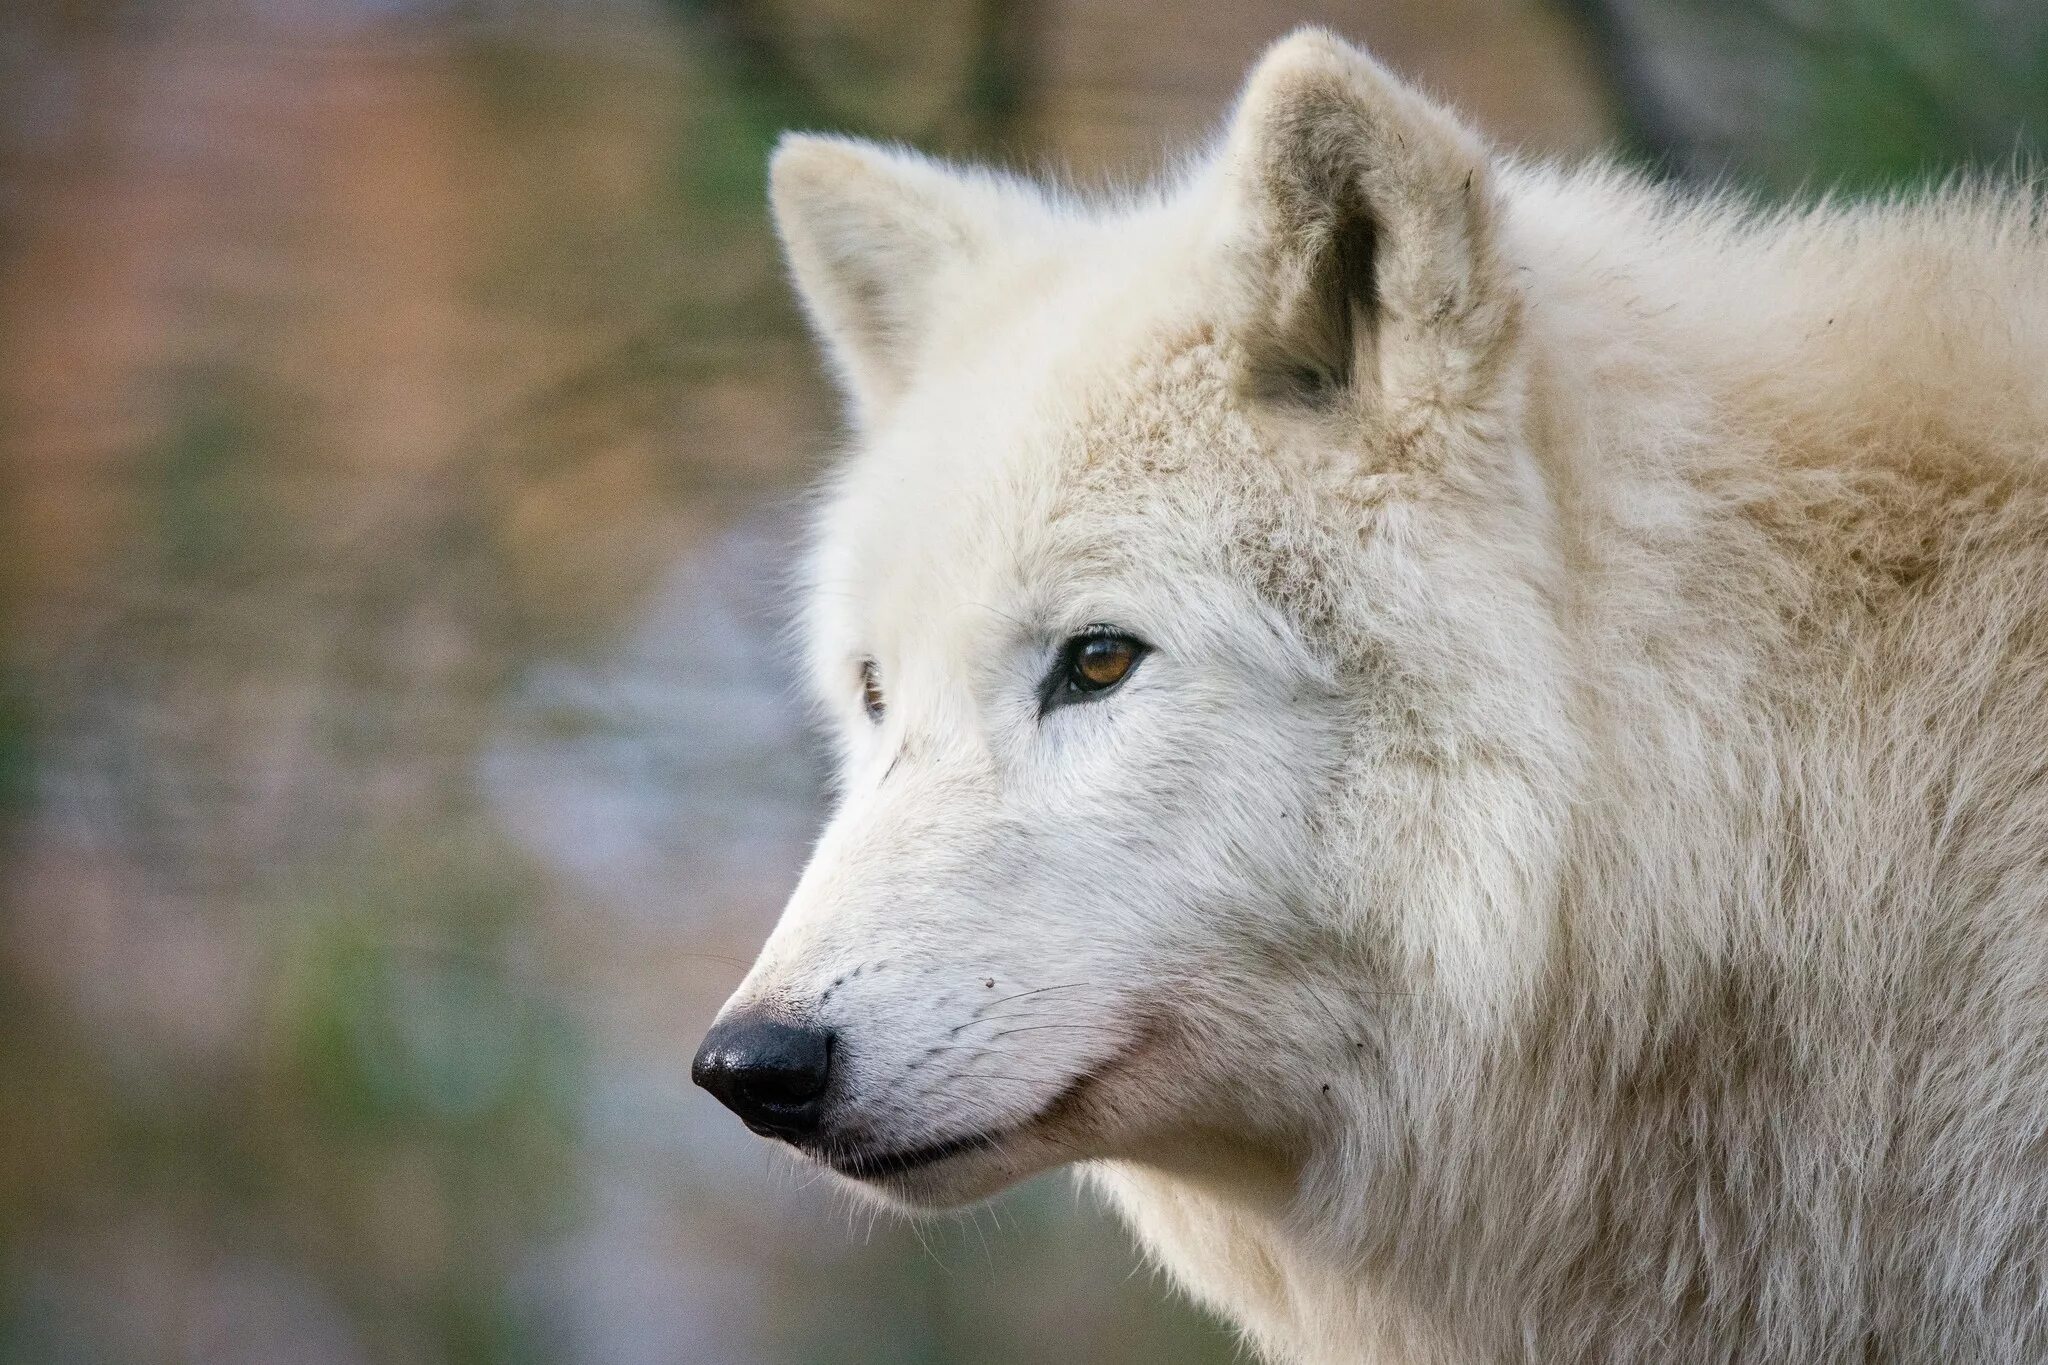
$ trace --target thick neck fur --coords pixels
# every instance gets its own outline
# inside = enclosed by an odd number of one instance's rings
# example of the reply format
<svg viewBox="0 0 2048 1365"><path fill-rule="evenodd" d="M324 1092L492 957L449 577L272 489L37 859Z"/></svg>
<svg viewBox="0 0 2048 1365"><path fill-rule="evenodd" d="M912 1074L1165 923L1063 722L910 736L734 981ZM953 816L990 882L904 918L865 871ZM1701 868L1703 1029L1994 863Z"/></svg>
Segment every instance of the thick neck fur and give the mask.
<svg viewBox="0 0 2048 1365"><path fill-rule="evenodd" d="M1260 1348L1289 1359L1417 1361L2022 1360L2044 1355L2040 1234L2048 1215L2048 598L2048 256L2034 202L1960 194L1919 206L1759 218L1710 202L1688 207L1621 178L1527 171L1504 184L1506 256L1525 267L1530 446L1557 511L1566 599L1558 605L1582 787L1547 794L1570 810L1555 884L1520 910L1545 922L1531 996L1506 1019L1317 983L1362 1039L1402 1033L1398 1067L1370 1048L1330 1101L1353 1107L1346 1135L1299 1164L1286 1197L1250 1197L1130 1167L1102 1178L1191 1288L1241 1319Z"/></svg>

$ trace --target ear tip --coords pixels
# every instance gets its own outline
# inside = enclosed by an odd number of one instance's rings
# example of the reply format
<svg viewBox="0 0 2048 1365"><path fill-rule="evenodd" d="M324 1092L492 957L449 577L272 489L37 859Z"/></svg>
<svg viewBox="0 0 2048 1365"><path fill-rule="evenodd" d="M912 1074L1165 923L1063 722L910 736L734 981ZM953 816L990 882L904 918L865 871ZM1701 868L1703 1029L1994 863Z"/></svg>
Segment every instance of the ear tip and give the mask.
<svg viewBox="0 0 2048 1365"><path fill-rule="evenodd" d="M1295 28L1271 44L1255 64L1247 83L1250 92L1297 86L1302 83L1384 81L1393 79L1366 50L1322 26L1305 25Z"/></svg>
<svg viewBox="0 0 2048 1365"><path fill-rule="evenodd" d="M867 161L857 140L836 135L789 131L779 137L769 159L769 180L771 195L780 198L797 189L831 181L859 171Z"/></svg>
<svg viewBox="0 0 2048 1365"><path fill-rule="evenodd" d="M1277 135L1288 142L1299 138L1305 129L1338 114L1347 126L1361 115L1420 134L1440 151L1453 152L1461 163L1485 161L1484 146L1455 114L1381 64L1366 50L1317 25L1295 29L1269 47L1249 74L1234 122L1252 148Z"/></svg>
<svg viewBox="0 0 2048 1365"><path fill-rule="evenodd" d="M1311 60L1360 55L1361 50L1324 25L1305 23L1296 26L1271 43L1262 58L1260 64L1277 61Z"/></svg>

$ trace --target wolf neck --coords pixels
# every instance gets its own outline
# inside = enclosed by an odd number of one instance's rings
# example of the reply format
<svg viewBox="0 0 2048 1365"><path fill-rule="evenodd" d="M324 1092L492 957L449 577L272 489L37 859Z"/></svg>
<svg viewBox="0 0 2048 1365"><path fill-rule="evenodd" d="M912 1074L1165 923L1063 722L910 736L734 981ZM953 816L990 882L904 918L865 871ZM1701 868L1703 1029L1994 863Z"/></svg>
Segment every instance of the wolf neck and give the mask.
<svg viewBox="0 0 2048 1365"><path fill-rule="evenodd" d="M2002 311L2012 281L1911 255L1926 234L1865 223L1856 260L1833 260L1836 282L1811 275L1813 255L1848 250L1844 228L1793 224L1743 241L1664 217L1647 191L1597 182L1534 183L1528 260L1584 263L1531 281L1539 458L1556 489L1572 580L1570 623L1590 775L1560 874L1546 975L1527 1013L1486 1032L1434 1020L1435 1066L1347 1095L1352 1127L1277 1200L1143 1169L1112 1167L1100 1179L1192 1292L1225 1312L1276 1359L1392 1360L1818 1358L1822 1332L1877 1290L1860 1281L1845 1241L1905 1225L1915 1191L1861 1143L1886 1132L1904 1148L1890 1080L1940 1044L1900 1016L1892 992L1927 971L1942 930L1902 928L1950 894L1883 871L1944 866L1938 850L1899 848L1925 836L1927 800L2020 782L2020 772L1934 770L1932 757L1967 750L1953 728L1976 707L2008 705L2014 682L1994 640L1952 660L1956 632L1924 626L1931 613L1977 612L1998 626L1997 584L2042 581L2048 427L2037 376L2048 371L2048 328L2023 329ZM1918 389L1917 352L1933 346L1980 380L1969 393ZM1601 242L1575 235L1594 221L1620 224ZM1897 279L1894 295L1873 298L1869 277ZM2048 298L2039 261L2020 283ZM2038 847L2038 831L2017 830L2014 849Z"/></svg>

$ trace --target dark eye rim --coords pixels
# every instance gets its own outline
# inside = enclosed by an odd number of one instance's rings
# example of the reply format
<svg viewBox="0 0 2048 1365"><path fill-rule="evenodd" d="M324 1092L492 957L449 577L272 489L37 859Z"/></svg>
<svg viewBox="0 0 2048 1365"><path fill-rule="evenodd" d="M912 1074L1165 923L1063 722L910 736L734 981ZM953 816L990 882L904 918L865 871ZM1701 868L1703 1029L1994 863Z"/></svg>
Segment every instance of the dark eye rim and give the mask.
<svg viewBox="0 0 2048 1365"><path fill-rule="evenodd" d="M1038 687L1040 718L1060 707L1102 699L1121 689L1153 651L1153 647L1126 629L1107 624L1093 624L1066 638L1061 644L1052 666ZM1121 677L1109 684L1098 685L1087 682L1077 671L1080 651L1094 640L1115 639L1129 644L1133 650L1133 661Z"/></svg>

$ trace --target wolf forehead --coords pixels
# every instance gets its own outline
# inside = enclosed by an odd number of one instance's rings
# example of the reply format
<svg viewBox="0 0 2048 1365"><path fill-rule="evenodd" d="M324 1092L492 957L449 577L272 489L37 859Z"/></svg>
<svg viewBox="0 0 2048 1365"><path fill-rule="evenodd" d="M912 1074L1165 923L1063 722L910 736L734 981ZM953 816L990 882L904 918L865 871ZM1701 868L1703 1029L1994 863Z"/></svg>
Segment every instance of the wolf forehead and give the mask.
<svg viewBox="0 0 2048 1365"><path fill-rule="evenodd" d="M909 395L887 430L869 434L850 457L820 525L819 572L827 591L885 591L894 583L922 592L1057 594L1099 580L1198 575L1246 588L1315 641L1335 644L1329 599L1332 567L1346 539L1356 541L1398 477L1358 460L1340 470L1317 468L1310 449L1290 449L1286 432L1269 429L1243 393L1246 360L1240 347L1216 323L1167 323L1121 339L1111 354L1100 342L1044 358L1031 374L1006 357L1000 337L992 342L981 373L933 376L941 392Z"/></svg>

